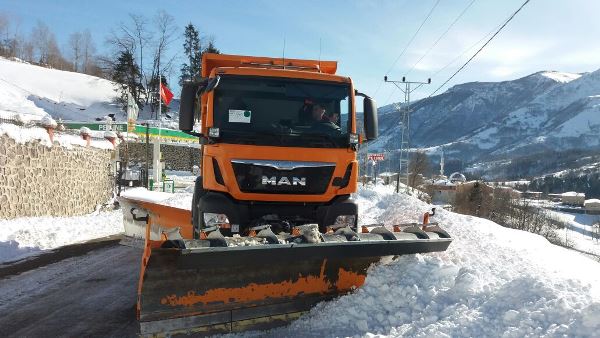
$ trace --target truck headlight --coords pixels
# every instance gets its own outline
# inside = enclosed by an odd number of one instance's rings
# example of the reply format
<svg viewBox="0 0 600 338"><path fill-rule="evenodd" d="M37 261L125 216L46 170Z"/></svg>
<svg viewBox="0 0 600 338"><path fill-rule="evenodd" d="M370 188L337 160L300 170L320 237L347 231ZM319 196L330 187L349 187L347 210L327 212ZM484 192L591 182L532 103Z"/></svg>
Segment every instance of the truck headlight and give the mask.
<svg viewBox="0 0 600 338"><path fill-rule="evenodd" d="M206 227L216 226L220 226L224 224L229 224L229 222L228 218L225 214L211 213L204 213L203 215L204 219L204 223Z"/></svg>

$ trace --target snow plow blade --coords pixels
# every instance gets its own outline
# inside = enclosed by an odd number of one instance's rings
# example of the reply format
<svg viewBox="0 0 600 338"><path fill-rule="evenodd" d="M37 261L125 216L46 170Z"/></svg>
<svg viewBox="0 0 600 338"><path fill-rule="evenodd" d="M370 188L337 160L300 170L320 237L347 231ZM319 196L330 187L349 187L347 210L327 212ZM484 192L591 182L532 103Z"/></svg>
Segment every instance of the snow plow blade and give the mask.
<svg viewBox="0 0 600 338"><path fill-rule="evenodd" d="M424 230L414 225L394 226L394 230L379 226L357 233L346 227L324 234L318 232L317 241L309 242L305 233L281 234L276 235L267 227L247 237L223 237L217 229L201 239L191 239L189 211L145 202L128 201L137 207L131 209L132 219L146 223L146 239L138 289L137 309L141 336L156 336L199 335L267 329L289 323L321 301L328 300L349 292L363 284L370 265L379 261L382 257L442 251L447 249L453 239L437 225ZM173 229L177 229L177 239L173 239Z"/></svg>
<svg viewBox="0 0 600 338"><path fill-rule="evenodd" d="M153 249L143 275L143 284L139 300L141 333L145 335L158 334L236 332L251 329L265 329L294 320L317 303L346 293L363 284L368 267L384 256L444 251L450 243L450 239L420 240L407 240L336 242L309 244L277 244L248 247L175 249Z"/></svg>

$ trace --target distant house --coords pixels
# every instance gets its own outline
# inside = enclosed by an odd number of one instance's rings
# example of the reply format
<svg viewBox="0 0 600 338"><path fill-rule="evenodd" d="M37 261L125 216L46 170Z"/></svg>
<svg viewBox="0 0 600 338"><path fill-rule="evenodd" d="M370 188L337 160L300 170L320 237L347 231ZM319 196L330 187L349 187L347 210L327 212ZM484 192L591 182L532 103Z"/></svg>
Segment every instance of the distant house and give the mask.
<svg viewBox="0 0 600 338"><path fill-rule="evenodd" d="M439 180L430 181L430 184L427 185L427 190L431 197L433 203L451 204L455 202L457 188L457 184L453 183L446 179L437 179Z"/></svg>
<svg viewBox="0 0 600 338"><path fill-rule="evenodd" d="M584 207L586 211L586 213L591 213L593 214L600 213L600 200L598 199L589 199L584 201Z"/></svg>
<svg viewBox="0 0 600 338"><path fill-rule="evenodd" d="M532 191L526 191L521 194L523 198L534 199L540 199L542 195L542 192Z"/></svg>
<svg viewBox="0 0 600 338"><path fill-rule="evenodd" d="M384 185L392 184L396 182L398 178L398 173L386 172L385 172L378 175L379 177L382 181Z"/></svg>
<svg viewBox="0 0 600 338"><path fill-rule="evenodd" d="M586 200L585 199L585 194L583 193L579 193L571 191L572 192L566 192L561 195L561 202L564 204L576 206L584 206Z"/></svg>
<svg viewBox="0 0 600 338"><path fill-rule="evenodd" d="M499 187L494 187L497 191L501 191L505 192L509 194L511 198L515 199L519 199L521 198L523 193L520 191L513 188L509 186L497 186Z"/></svg>

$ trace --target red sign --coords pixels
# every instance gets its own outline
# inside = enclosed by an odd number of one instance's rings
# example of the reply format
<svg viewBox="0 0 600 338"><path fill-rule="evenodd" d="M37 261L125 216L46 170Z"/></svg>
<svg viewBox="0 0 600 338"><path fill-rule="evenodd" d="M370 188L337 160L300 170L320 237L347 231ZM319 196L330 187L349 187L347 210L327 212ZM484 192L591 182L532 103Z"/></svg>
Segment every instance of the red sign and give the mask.
<svg viewBox="0 0 600 338"><path fill-rule="evenodd" d="M385 157L383 153L374 153L372 154L368 154L368 159L371 160L376 161L380 161L384 160Z"/></svg>

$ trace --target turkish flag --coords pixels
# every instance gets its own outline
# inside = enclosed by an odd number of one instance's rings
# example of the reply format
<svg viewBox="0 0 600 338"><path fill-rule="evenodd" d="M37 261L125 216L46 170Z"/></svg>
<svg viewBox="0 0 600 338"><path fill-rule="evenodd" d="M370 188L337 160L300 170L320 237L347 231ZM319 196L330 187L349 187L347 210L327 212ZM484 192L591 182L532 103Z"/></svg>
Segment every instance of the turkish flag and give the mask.
<svg viewBox="0 0 600 338"><path fill-rule="evenodd" d="M168 87L161 83L160 86L160 95L164 103L168 106L172 99L174 95L173 94L168 88Z"/></svg>

